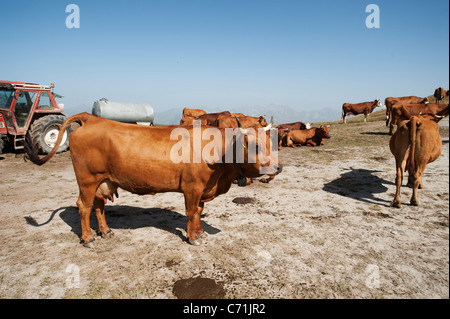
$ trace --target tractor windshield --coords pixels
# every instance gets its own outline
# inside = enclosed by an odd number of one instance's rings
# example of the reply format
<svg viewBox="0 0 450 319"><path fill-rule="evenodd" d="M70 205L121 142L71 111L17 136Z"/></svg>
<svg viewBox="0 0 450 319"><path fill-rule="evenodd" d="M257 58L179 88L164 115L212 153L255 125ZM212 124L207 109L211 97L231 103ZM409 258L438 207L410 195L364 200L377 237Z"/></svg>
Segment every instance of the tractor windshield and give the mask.
<svg viewBox="0 0 450 319"><path fill-rule="evenodd" d="M14 97L14 90L2 89L0 89L0 109L9 109L9 108Z"/></svg>

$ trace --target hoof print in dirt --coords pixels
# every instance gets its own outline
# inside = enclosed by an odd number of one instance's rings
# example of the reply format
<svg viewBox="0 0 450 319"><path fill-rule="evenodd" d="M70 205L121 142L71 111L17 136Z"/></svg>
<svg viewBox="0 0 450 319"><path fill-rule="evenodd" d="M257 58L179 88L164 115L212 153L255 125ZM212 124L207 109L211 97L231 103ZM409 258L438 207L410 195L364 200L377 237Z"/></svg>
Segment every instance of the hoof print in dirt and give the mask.
<svg viewBox="0 0 450 319"><path fill-rule="evenodd" d="M256 203L256 199L255 198L247 197L237 197L232 200L233 203L241 205L252 204Z"/></svg>

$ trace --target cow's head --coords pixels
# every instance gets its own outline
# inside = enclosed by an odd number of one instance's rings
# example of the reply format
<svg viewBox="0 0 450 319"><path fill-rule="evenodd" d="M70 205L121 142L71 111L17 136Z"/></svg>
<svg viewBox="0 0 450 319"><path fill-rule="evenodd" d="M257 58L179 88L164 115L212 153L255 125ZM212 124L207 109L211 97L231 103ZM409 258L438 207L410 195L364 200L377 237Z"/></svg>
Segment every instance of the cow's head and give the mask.
<svg viewBox="0 0 450 319"><path fill-rule="evenodd" d="M282 170L282 165L278 160L277 151L278 143L277 141L278 135L276 130L271 128L272 126L272 122L263 128L253 128L243 129L238 118L236 117L238 125L238 133L236 137L236 144L240 143L243 147L241 149L237 144L236 151L238 153L240 149L244 150L242 154L236 154L236 164L245 177L255 178L264 175L274 175L279 174Z"/></svg>
<svg viewBox="0 0 450 319"><path fill-rule="evenodd" d="M261 126L266 127L269 125L266 120L264 116L260 116L258 119L258 123L259 122Z"/></svg>
<svg viewBox="0 0 450 319"><path fill-rule="evenodd" d="M331 138L330 134L329 127L325 125L323 127L322 125L317 129L316 133L320 138L324 138L328 139Z"/></svg>
<svg viewBox="0 0 450 319"><path fill-rule="evenodd" d="M375 102L376 105L375 108L378 107L382 107L383 106L380 100L378 99L376 99Z"/></svg>

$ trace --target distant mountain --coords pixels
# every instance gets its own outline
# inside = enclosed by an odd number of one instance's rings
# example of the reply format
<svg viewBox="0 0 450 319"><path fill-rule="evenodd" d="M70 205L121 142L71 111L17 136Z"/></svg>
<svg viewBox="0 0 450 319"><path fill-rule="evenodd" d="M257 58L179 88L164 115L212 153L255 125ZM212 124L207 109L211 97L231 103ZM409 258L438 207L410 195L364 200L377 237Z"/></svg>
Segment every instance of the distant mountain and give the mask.
<svg viewBox="0 0 450 319"><path fill-rule="evenodd" d="M274 123L278 124L295 122L299 121L312 123L317 122L332 121L339 120L341 116L341 110L338 108L323 108L315 110L296 110L288 106L271 105L267 106L251 106L238 109L232 109L234 108L227 109L231 112L239 112L251 116L257 116L264 115L269 122L271 116L274 116ZM164 111L159 111L155 107L155 123L160 124L168 124L170 125L179 124L180 120L182 117L182 107L178 108L175 108ZM224 111L212 108L210 109L206 109L204 110L210 113Z"/></svg>

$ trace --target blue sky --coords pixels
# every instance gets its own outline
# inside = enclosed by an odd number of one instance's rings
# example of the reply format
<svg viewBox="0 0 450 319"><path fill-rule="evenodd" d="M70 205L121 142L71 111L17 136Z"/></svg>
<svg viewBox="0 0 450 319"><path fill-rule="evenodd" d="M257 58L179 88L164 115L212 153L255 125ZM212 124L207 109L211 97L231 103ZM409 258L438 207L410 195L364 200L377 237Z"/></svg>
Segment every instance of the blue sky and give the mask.
<svg viewBox="0 0 450 319"><path fill-rule="evenodd" d="M72 114L82 111L90 111L94 101L103 97L116 101L125 101L150 104L157 110L185 107L198 107L221 109L255 106L282 105L301 110L329 107L341 108L343 102L361 102L389 96L416 95L423 96L432 94L438 86L449 88L449 4L448 0L408 1L379 1L375 0L317 1L214 0L154 1L78 1L45 0L41 1L3 1L0 6L0 26L3 32L0 48L0 79L33 82L44 84L55 83L57 92L65 96L64 101L67 113ZM371 3L379 5L381 25L379 29L368 29L365 24L367 15L364 8ZM80 9L80 29L66 29L66 6L71 3L77 4Z"/></svg>

